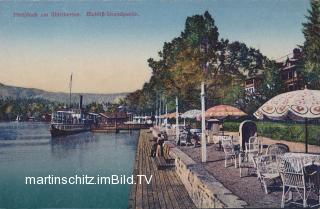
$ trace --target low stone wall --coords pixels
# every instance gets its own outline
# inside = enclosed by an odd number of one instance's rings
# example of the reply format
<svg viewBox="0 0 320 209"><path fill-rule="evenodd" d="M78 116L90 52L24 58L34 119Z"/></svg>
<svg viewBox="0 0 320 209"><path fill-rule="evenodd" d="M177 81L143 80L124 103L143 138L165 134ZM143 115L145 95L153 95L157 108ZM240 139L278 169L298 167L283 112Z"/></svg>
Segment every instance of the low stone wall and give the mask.
<svg viewBox="0 0 320 209"><path fill-rule="evenodd" d="M226 188L210 174L207 172L201 164L198 164L194 161L187 155L179 149L175 147L170 149L170 155L175 158L176 171L181 180L185 186L189 194L195 205L199 208L244 208L248 204Z"/></svg>

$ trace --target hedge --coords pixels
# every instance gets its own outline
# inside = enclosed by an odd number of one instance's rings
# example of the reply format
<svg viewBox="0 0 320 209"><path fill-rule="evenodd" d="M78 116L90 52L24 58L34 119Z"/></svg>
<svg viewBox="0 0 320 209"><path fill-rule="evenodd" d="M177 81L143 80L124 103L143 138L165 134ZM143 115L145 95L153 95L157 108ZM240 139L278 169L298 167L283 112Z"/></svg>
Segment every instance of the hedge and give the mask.
<svg viewBox="0 0 320 209"><path fill-rule="evenodd" d="M304 124L292 124L288 123L270 122L256 121L258 131L258 135L274 139L290 141L299 142L304 142L305 138L305 128ZM311 123L308 127L308 143L311 144L316 145L320 145L320 125L311 125ZM224 130L234 132L238 132L239 128L240 122L233 122L228 121L224 122Z"/></svg>

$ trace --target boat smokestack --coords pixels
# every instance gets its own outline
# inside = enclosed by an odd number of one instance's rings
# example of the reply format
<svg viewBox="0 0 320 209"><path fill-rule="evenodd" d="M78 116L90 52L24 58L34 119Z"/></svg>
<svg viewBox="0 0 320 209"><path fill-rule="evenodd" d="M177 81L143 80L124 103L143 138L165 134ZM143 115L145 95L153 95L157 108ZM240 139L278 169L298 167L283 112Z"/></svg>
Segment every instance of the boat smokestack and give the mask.
<svg viewBox="0 0 320 209"><path fill-rule="evenodd" d="M83 96L81 94L80 97L79 109L82 110L83 100Z"/></svg>

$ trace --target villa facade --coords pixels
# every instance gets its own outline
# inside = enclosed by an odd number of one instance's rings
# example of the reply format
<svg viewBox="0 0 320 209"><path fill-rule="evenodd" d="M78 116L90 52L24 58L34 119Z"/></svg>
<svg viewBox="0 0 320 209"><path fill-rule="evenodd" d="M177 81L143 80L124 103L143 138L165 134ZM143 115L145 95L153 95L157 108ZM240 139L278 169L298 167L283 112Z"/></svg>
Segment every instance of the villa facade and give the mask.
<svg viewBox="0 0 320 209"><path fill-rule="evenodd" d="M280 71L281 79L284 85L285 91L285 92L297 90L305 88L304 87L304 85L300 70L302 66L302 53L300 49L296 48L293 51L292 56L287 58L286 60L275 63ZM244 87L247 94L251 94L255 93L257 89L262 83L263 78L262 73L259 73L255 76L246 78Z"/></svg>

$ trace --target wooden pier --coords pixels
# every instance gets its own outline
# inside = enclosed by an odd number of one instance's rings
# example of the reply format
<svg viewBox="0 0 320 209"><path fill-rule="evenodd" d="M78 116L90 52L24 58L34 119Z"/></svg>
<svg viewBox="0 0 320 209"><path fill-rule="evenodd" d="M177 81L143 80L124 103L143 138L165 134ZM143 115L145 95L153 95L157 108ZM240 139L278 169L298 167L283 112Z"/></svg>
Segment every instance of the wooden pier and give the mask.
<svg viewBox="0 0 320 209"><path fill-rule="evenodd" d="M120 131L128 131L135 130L148 129L153 125L151 124L120 124L116 125L112 124L113 125L99 125L99 126L92 129L93 132L101 132L114 133L118 133Z"/></svg>
<svg viewBox="0 0 320 209"><path fill-rule="evenodd" d="M172 208L177 209L192 208L196 208L189 196L187 191L177 175L174 167L163 169L165 170L158 170L157 166L154 159L150 155L151 144L150 141L152 138L152 134L147 132L147 130L141 130L137 149L136 158L133 175L145 175L149 178L152 174L152 180L150 184L145 183L147 182L142 182L142 184L136 184L132 185L131 192L129 200L129 208L152 208L159 209L164 208L168 209ZM138 182L138 179L135 180Z"/></svg>

